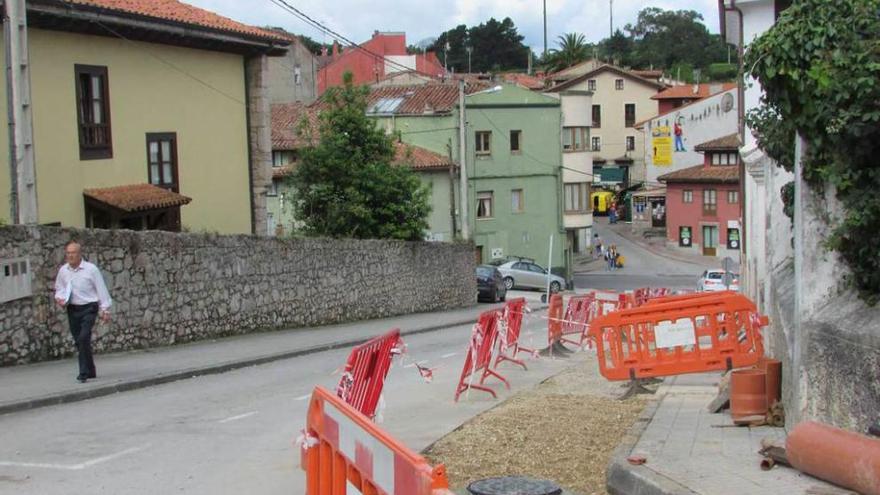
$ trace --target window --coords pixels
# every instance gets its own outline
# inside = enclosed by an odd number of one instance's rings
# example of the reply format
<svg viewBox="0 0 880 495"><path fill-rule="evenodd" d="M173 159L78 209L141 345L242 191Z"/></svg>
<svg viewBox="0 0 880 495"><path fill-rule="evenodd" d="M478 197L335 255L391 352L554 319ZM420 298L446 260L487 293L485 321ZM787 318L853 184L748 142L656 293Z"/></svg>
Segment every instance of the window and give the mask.
<svg viewBox="0 0 880 495"><path fill-rule="evenodd" d="M588 80L588 90L591 91L596 91L597 85L596 81L595 79L592 79Z"/></svg>
<svg viewBox="0 0 880 495"><path fill-rule="evenodd" d="M270 184L267 190L267 196L269 196L274 197L278 195L278 181L273 179Z"/></svg>
<svg viewBox="0 0 880 495"><path fill-rule="evenodd" d="M682 202L685 203L693 203L693 191L691 190L683 190L682 193Z"/></svg>
<svg viewBox="0 0 880 495"><path fill-rule="evenodd" d="M630 128L634 126L636 117L636 104L625 104L625 127Z"/></svg>
<svg viewBox="0 0 880 495"><path fill-rule="evenodd" d="M712 165L736 165L738 162L738 153L712 153Z"/></svg>
<svg viewBox="0 0 880 495"><path fill-rule="evenodd" d="M477 155L491 155L491 131L476 131L475 135L476 145L475 151Z"/></svg>
<svg viewBox="0 0 880 495"><path fill-rule="evenodd" d="M615 82L615 89L618 90L623 90L624 88L624 80L622 79L616 79Z"/></svg>
<svg viewBox="0 0 880 495"><path fill-rule="evenodd" d="M601 105L592 105L592 128L601 128Z"/></svg>
<svg viewBox="0 0 880 495"><path fill-rule="evenodd" d="M296 151L272 151L273 163L273 167L281 167L292 164L296 159Z"/></svg>
<svg viewBox="0 0 880 495"><path fill-rule="evenodd" d="M510 152L515 153L521 152L521 138L522 130L510 130Z"/></svg>
<svg viewBox="0 0 880 495"><path fill-rule="evenodd" d="M75 64L76 84L77 113L80 153L80 160L102 159L112 158L112 141L110 119L108 70L106 66L92 66Z"/></svg>
<svg viewBox="0 0 880 495"><path fill-rule="evenodd" d="M301 68L299 64L294 65L294 81L295 85L301 85L302 83L301 72Z"/></svg>
<svg viewBox="0 0 880 495"><path fill-rule="evenodd" d="M147 149L149 183L179 193L176 133L147 133L146 137Z"/></svg>
<svg viewBox="0 0 880 495"><path fill-rule="evenodd" d="M589 187L588 183L566 183L564 186L564 208L565 212L586 212L590 211L589 194Z"/></svg>
<svg viewBox="0 0 880 495"><path fill-rule="evenodd" d="M734 190L730 190L729 192L728 190L728 203L730 204L734 204L738 203L738 195L739 191Z"/></svg>
<svg viewBox="0 0 880 495"><path fill-rule="evenodd" d="M597 136L593 136L591 142L591 151L601 151L601 137Z"/></svg>
<svg viewBox="0 0 880 495"><path fill-rule="evenodd" d="M524 202L523 189L512 189L511 192L511 211L515 213L519 213L524 211Z"/></svg>
<svg viewBox="0 0 880 495"><path fill-rule="evenodd" d="M626 136L626 150L629 151L634 151L635 149L635 136Z"/></svg>
<svg viewBox="0 0 880 495"><path fill-rule="evenodd" d="M706 215L715 215L717 211L717 194L715 189L703 189L703 213Z"/></svg>
<svg viewBox="0 0 880 495"><path fill-rule="evenodd" d="M490 191L477 192L476 218L492 218L493 208L493 192Z"/></svg>
<svg viewBox="0 0 880 495"><path fill-rule="evenodd" d="M586 150L588 135L589 137L589 128L585 127L563 127L563 151L582 151Z"/></svg>

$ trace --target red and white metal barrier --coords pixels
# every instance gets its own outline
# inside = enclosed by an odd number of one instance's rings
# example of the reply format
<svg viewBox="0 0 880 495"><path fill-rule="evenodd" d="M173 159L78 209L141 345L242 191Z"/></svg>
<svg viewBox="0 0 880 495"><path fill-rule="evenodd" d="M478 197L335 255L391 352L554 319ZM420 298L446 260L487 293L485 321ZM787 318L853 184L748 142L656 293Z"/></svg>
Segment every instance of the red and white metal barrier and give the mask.
<svg viewBox="0 0 880 495"><path fill-rule="evenodd" d="M387 374L390 368L393 356L397 353L402 342L399 329L394 329L383 335L376 337L354 348L350 354L337 388L337 395L367 417L373 420L381 396Z"/></svg>

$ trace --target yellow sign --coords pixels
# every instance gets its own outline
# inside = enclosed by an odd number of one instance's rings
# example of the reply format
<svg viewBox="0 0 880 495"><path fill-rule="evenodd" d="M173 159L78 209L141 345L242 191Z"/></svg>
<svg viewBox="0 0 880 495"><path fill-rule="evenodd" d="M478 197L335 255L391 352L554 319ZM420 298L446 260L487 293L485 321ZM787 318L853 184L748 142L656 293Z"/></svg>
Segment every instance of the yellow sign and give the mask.
<svg viewBox="0 0 880 495"><path fill-rule="evenodd" d="M655 166L672 166L672 138L669 126L658 126L653 129L652 134L652 161Z"/></svg>

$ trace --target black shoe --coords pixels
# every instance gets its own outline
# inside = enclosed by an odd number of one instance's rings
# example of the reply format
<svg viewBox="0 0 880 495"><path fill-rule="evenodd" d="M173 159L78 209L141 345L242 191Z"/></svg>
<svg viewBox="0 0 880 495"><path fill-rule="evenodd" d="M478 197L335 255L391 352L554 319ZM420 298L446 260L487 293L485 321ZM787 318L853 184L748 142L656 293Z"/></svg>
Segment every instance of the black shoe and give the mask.
<svg viewBox="0 0 880 495"><path fill-rule="evenodd" d="M87 380L87 376L83 375L79 375L78 377L77 375L77 381L81 383L85 383Z"/></svg>
<svg viewBox="0 0 880 495"><path fill-rule="evenodd" d="M88 375L87 376L88 379L95 379L96 377L96 373L93 372Z"/></svg>

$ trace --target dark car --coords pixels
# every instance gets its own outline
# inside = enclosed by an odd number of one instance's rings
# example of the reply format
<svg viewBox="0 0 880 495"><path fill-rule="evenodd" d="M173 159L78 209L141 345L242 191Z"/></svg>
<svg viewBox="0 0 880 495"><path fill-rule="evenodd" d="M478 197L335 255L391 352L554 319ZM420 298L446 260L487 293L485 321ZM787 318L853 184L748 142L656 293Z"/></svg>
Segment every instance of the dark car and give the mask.
<svg viewBox="0 0 880 495"><path fill-rule="evenodd" d="M476 273L478 292L478 300L486 300L493 302L505 301L507 288L505 286L502 275L496 267L489 265L479 265L476 269Z"/></svg>

